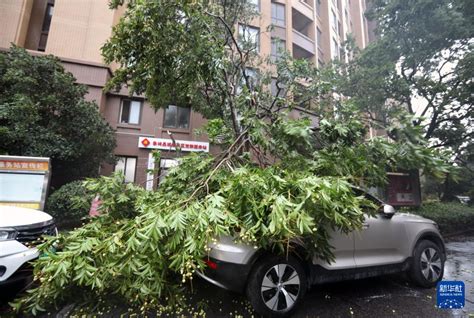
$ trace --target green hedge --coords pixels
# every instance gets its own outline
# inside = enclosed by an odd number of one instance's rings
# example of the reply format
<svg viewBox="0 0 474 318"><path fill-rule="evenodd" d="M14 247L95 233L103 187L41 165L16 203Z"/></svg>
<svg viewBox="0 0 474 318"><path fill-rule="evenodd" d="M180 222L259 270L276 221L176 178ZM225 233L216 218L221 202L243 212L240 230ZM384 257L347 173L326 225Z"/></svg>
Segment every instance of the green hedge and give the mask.
<svg viewBox="0 0 474 318"><path fill-rule="evenodd" d="M405 211L419 215L433 220L438 223L441 231L444 235L452 234L458 232L470 230L474 230L474 207L458 203L451 202L447 203L439 202L431 202L427 203L424 203L420 209L406 209Z"/></svg>
<svg viewBox="0 0 474 318"><path fill-rule="evenodd" d="M64 185L49 196L46 205L45 211L54 217L59 227L68 228L80 225L81 223L81 219L88 215L93 197L93 194L89 193L84 186L82 181L74 181Z"/></svg>

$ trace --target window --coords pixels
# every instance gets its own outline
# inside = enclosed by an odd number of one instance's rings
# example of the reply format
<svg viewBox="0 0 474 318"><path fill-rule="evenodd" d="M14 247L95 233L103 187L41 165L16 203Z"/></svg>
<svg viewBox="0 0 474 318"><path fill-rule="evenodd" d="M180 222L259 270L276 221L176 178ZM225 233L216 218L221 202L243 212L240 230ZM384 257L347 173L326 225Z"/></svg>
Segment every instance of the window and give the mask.
<svg viewBox="0 0 474 318"><path fill-rule="evenodd" d="M190 107L182 107L174 105L168 105L165 110L164 115L164 128L173 128L188 129L190 122Z"/></svg>
<svg viewBox="0 0 474 318"><path fill-rule="evenodd" d="M324 63L321 59L318 59L318 65L320 68L324 67L325 64Z"/></svg>
<svg viewBox="0 0 474 318"><path fill-rule="evenodd" d="M246 68L245 70L245 74L249 79L250 84L251 88L255 88L255 87L258 83L259 78L257 70L252 68Z"/></svg>
<svg viewBox="0 0 474 318"><path fill-rule="evenodd" d="M286 49L286 41L279 38L272 38L271 41L271 53L272 61L278 61L278 59L282 56Z"/></svg>
<svg viewBox="0 0 474 318"><path fill-rule="evenodd" d="M317 29L317 44L319 49L322 50L322 32L318 27Z"/></svg>
<svg viewBox="0 0 474 318"><path fill-rule="evenodd" d="M286 88L284 84L280 82L278 83L277 84L277 79L273 78L272 77L271 84L271 92L272 96L276 97L284 97L286 94ZM279 91L277 90L280 89ZM278 93L278 96L277 95Z"/></svg>
<svg viewBox="0 0 474 318"><path fill-rule="evenodd" d="M245 74L248 78L250 87L249 89L254 89L259 83L259 76L258 71L257 69L249 68L245 68ZM236 89L236 93L237 95L241 93L244 87L246 87L246 83L243 74L240 79L240 84Z"/></svg>
<svg viewBox="0 0 474 318"><path fill-rule="evenodd" d="M124 99L122 101L120 115L120 123L124 123L138 125L140 121L140 117L141 107L142 102L137 100Z"/></svg>
<svg viewBox="0 0 474 318"><path fill-rule="evenodd" d="M332 19L331 21L332 27L337 33L337 18L336 14L332 9Z"/></svg>
<svg viewBox="0 0 474 318"><path fill-rule="evenodd" d="M363 196L365 200L369 201L376 206L380 207L383 206L383 202L379 199L372 195L358 188L354 188L356 187L352 188L353 191L356 196ZM367 208L367 206L364 207Z"/></svg>
<svg viewBox="0 0 474 318"><path fill-rule="evenodd" d="M46 9L44 18L43 22L42 31L47 32L49 32L50 27L53 13L54 9L54 4L52 3L48 3Z"/></svg>
<svg viewBox="0 0 474 318"><path fill-rule="evenodd" d="M332 45L332 58L335 59L339 59L339 46L336 40L336 39L333 38Z"/></svg>
<svg viewBox="0 0 474 318"><path fill-rule="evenodd" d="M259 53L260 45L260 32L259 28L249 26L245 25L239 25L239 45L246 50L255 50Z"/></svg>
<svg viewBox="0 0 474 318"><path fill-rule="evenodd" d="M320 0L316 0L316 7L317 15L320 16L321 14L321 2Z"/></svg>
<svg viewBox="0 0 474 318"><path fill-rule="evenodd" d="M260 0L248 0L247 3L255 8L255 11L260 12Z"/></svg>
<svg viewBox="0 0 474 318"><path fill-rule="evenodd" d="M159 180L159 184L161 184L164 180L168 174L170 169L178 165L178 161L174 159L161 159L160 162Z"/></svg>
<svg viewBox="0 0 474 318"><path fill-rule="evenodd" d="M271 4L271 8L272 24L278 26L285 27L286 25L285 20L286 22L285 15L285 5L277 3L272 2Z"/></svg>
<svg viewBox="0 0 474 318"><path fill-rule="evenodd" d="M121 172L124 174L125 178L125 182L130 183L134 182L135 180L136 166L137 162L137 158L136 157L132 157L118 156L117 158L118 160L115 166L115 171L117 172Z"/></svg>
<svg viewBox="0 0 474 318"><path fill-rule="evenodd" d="M52 17L54 9L54 1L49 0L48 4L47 4L42 26L39 43L38 46L38 51L45 51L47 40L49 33Z"/></svg>

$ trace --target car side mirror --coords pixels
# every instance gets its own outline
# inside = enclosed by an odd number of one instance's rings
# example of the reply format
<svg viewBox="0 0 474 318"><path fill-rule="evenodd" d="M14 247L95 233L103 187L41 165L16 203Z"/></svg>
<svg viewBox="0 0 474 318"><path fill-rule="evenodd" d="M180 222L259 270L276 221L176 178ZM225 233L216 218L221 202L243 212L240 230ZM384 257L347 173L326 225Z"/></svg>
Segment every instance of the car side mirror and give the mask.
<svg viewBox="0 0 474 318"><path fill-rule="evenodd" d="M386 204L384 205L383 206L382 211L383 213L386 217L391 218L396 212L395 208L393 206Z"/></svg>

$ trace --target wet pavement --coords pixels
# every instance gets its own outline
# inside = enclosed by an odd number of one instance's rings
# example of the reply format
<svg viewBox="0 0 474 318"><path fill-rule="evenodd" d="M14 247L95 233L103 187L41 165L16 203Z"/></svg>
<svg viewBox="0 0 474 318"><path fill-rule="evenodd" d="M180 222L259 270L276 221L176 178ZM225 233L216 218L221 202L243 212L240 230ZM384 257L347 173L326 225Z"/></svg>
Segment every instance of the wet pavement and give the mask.
<svg viewBox="0 0 474 318"><path fill-rule="evenodd" d="M474 318L474 237L467 238L458 238L446 244L448 253L444 276L443 280L459 280L464 281L466 288L466 305L464 309L455 310L437 309L436 304L436 289L423 289L412 285L404 275L392 275L374 278L313 286L308 292L293 317L327 317L331 318L342 317L368 317L372 318L387 317L424 317L428 318L439 317ZM195 287L194 297L199 298L194 300L206 313L208 317L219 317L240 316L247 317L256 316L243 296L222 290L199 279Z"/></svg>
<svg viewBox="0 0 474 318"><path fill-rule="evenodd" d="M456 317L464 317L463 316L474 317L474 237L458 239L457 241L448 242L446 245L448 253L448 260L445 266L445 272L443 280L455 280L464 281L465 285L465 292L466 294L464 310L457 310L453 311L453 316ZM466 314L468 313L472 314L470 316Z"/></svg>

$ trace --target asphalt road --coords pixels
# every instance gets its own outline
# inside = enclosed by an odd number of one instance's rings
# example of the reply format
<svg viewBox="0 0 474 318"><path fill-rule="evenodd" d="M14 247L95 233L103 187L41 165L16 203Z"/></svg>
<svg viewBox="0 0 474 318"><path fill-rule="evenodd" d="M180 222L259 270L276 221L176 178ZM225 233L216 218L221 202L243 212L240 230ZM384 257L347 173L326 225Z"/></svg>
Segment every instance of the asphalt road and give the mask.
<svg viewBox="0 0 474 318"><path fill-rule="evenodd" d="M330 318L345 317L365 317L369 318L390 317L424 317L428 318L439 317L449 317L470 318L474 316L474 237L458 238L447 243L448 257L445 270L444 280L460 280L466 283L466 307L462 310L441 310L436 307L436 289L422 289L411 285L403 275L393 275L375 278L314 286L307 294L293 317L326 317ZM200 279L195 279L192 293L186 296L188 305L178 312L170 316L177 317L200 316L213 317L257 317L244 296L226 291L212 285ZM116 317L127 310L120 312L101 313L106 317ZM59 314L53 314L49 317L64 317L63 313L68 312L63 309ZM0 317L7 312L2 311L0 305ZM12 290L4 291L11 296ZM151 316L163 316L158 313Z"/></svg>

